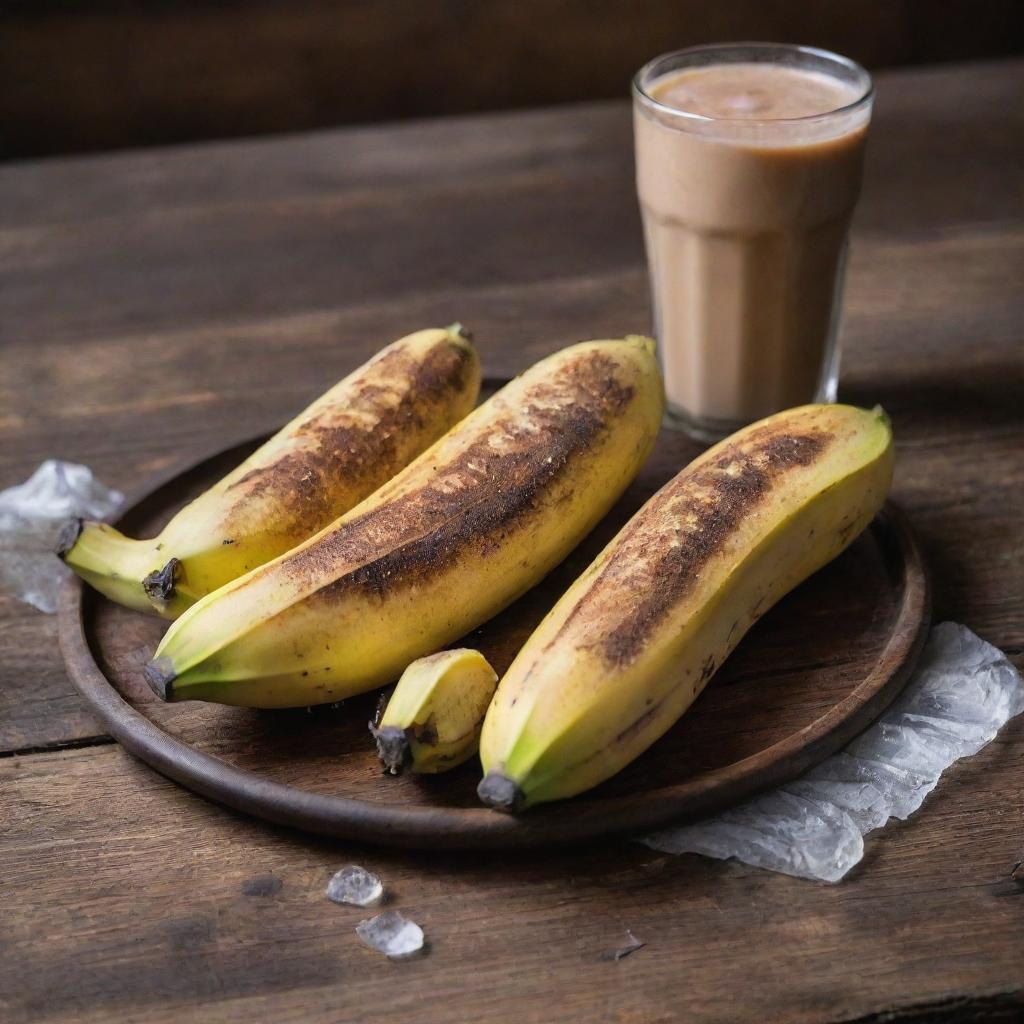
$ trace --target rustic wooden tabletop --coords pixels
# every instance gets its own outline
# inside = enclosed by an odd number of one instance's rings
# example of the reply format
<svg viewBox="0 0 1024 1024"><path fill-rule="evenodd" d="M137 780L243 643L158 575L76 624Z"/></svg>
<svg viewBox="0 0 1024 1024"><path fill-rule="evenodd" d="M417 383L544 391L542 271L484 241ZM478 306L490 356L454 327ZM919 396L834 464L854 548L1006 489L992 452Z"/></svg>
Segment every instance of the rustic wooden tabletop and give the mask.
<svg viewBox="0 0 1024 1024"><path fill-rule="evenodd" d="M130 759L98 728L64 676L52 618L0 596L0 1019L7 1021L435 1021L440 1022L1018 1020L1024 1012L1024 888L1009 876L1024 844L1024 719L1012 723L985 751L953 768L917 816L869 838L864 863L833 887L690 856L675 858L622 842L560 854L451 856L405 853L321 841L262 825L202 801ZM86 462L108 483L128 490L169 463L278 423L393 336L457 318L474 328L488 376L508 375L568 341L648 328L648 298L633 190L628 106L608 104L12 166L0 168L0 487L21 481L49 455ZM842 397L889 410L899 446L895 494L917 526L935 574L935 618L962 621L1024 663L1024 60L882 74L848 291ZM396 965L361 947L352 929L362 914L326 903L323 886L336 868L354 859L380 872L400 908L425 925L431 944L427 956ZM600 958L629 928L648 945L620 963Z"/></svg>

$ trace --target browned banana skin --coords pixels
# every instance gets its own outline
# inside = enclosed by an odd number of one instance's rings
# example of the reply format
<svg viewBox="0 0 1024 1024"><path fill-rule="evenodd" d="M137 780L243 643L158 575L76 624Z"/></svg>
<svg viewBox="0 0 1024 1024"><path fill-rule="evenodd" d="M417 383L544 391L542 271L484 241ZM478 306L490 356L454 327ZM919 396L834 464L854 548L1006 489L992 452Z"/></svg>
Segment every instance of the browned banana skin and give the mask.
<svg viewBox="0 0 1024 1024"><path fill-rule="evenodd" d="M775 424L750 433L741 445L726 449L709 463L695 465L666 484L620 534L615 569L607 565L549 645L553 647L580 617L588 620L607 665L621 668L633 660L676 605L691 591L710 561L715 558L789 471L809 465L826 450L834 434L821 430L792 431ZM707 669L702 682L714 672L713 664ZM619 570L623 565L631 567L627 576ZM681 531L680 523L694 525Z"/></svg>
<svg viewBox="0 0 1024 1024"><path fill-rule="evenodd" d="M205 699L256 706L290 706L335 700L392 681L413 661L442 648L503 608L550 571L605 513L633 477L652 447L663 408L663 393L650 341L640 338L584 343L556 354L516 379L361 505L298 548L225 587L191 610L167 634L148 677L165 699Z"/></svg>
<svg viewBox="0 0 1024 1024"><path fill-rule="evenodd" d="M173 618L198 599L302 543L379 488L471 411L479 393L480 365L466 333L458 324L449 328L421 331L395 342L329 390L219 482L179 512L156 539L135 542L105 524L85 523L70 544L62 544L62 556L79 574L115 601Z"/></svg>
<svg viewBox="0 0 1024 1024"><path fill-rule="evenodd" d="M471 391L471 378L479 371L471 350L457 345L436 346L423 361L415 359L405 350L393 350L374 363L372 376L356 388L351 401L344 410L329 409L302 424L295 434L311 441L266 467L255 467L229 486L226 492L232 500L225 510L222 528L228 536L247 533L255 522L265 522L266 508L274 508L281 517L280 533L300 537L311 536L339 514L331 498L331 483L341 461L352 492L371 494L418 453L409 441L457 395ZM403 390L401 401L394 406L382 401L389 390ZM382 386L383 381L395 382L392 389Z"/></svg>
<svg viewBox="0 0 1024 1024"><path fill-rule="evenodd" d="M688 707L753 623L783 595L839 554L866 527L885 500L893 472L892 431L884 412L837 405L813 405L785 411L741 431L702 455L653 496L563 596L522 648L499 685L484 722L480 750L486 775L477 792L491 807L511 811L582 792L616 773L664 733Z"/></svg>
<svg viewBox="0 0 1024 1024"><path fill-rule="evenodd" d="M443 468L443 484L431 482L346 523L344 528L290 557L282 567L300 588L323 576L327 566L357 566L318 589L315 600L328 602L353 589L394 593L396 587L410 590L449 570L462 551L472 549L484 557L501 544L506 532L542 518L554 503L572 501L573 493L559 485L563 472L576 459L583 458L633 396L632 388L617 384L612 361L589 358L566 366L549 383L532 391L535 402L525 410L513 410L495 424L495 432L509 441L498 453L487 438L475 443ZM536 403L552 403L548 409Z"/></svg>

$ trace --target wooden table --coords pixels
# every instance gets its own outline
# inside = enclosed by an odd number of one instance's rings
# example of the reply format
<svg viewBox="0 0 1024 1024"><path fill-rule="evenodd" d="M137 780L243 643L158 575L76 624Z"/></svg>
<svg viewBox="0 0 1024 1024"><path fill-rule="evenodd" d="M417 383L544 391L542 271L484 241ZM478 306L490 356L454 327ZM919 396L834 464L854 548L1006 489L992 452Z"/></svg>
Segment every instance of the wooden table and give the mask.
<svg viewBox="0 0 1024 1024"><path fill-rule="evenodd" d="M953 768L916 818L869 838L864 863L834 887L690 856L675 858L622 842L556 855L441 856L346 846L264 826L206 803L131 760L101 732L64 677L52 618L0 597L0 1020L538 1022L1018 1020L1024 1012L1024 889L1008 876L1024 845L1024 719L1017 719L981 754ZM507 375L571 340L646 329L650 318L631 171L629 108L605 104L0 168L0 487L23 480L48 455L82 461L123 489L174 461L275 424L395 335L458 318L476 331L488 376ZM841 395L858 403L882 402L893 417L899 449L896 495L917 524L935 572L936 618L962 620L1021 663L1024 650L1024 102L1024 61L880 74L877 116L853 253ZM362 914L326 903L322 890L332 871L354 859L381 873L398 906L427 928L429 955L394 964L361 947L352 929ZM630 928L648 945L621 963L600 959Z"/></svg>

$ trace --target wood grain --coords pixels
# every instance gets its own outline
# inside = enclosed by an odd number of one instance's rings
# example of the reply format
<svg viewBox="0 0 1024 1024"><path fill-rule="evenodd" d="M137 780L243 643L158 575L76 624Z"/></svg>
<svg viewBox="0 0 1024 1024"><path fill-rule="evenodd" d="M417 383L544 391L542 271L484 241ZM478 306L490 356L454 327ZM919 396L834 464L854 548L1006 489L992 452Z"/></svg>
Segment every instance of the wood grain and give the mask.
<svg viewBox="0 0 1024 1024"><path fill-rule="evenodd" d="M1 1020L368 1020L406 1016L429 1021L810 1021L1019 1019L1024 977L1019 951L1024 889L1007 879L1024 841L1024 722L1016 721L986 750L952 770L918 816L868 839L866 860L847 882L828 888L740 867L615 845L559 857L422 857L323 843L252 824L178 790L109 745L0 758ZM648 324L647 291L632 193L626 109L597 106L0 168L0 487L22 481L44 456L77 458L126 491L159 467L271 427L385 342L421 324L461 318L476 329L488 375L506 375L575 337L619 334ZM1024 61L879 75L879 102L849 281L842 396L864 404L882 401L894 419L898 451L895 497L911 516L934 572L935 618L963 621L1024 665L1024 292L1024 197L1013 169L1024 165ZM98 732L61 671L54 620L0 601L0 752L86 742ZM427 925L433 947L427 958L400 966L379 961L356 945L353 916L323 903L320 888L342 862L363 859L386 875L399 907ZM595 960L629 927L650 945L617 965Z"/></svg>
<svg viewBox="0 0 1024 1024"><path fill-rule="evenodd" d="M1019 951L1023 890L1007 877L1021 837L1019 811L1008 803L1006 787L1024 771L1024 720L1017 719L985 751L954 768L914 821L892 825L872 840L864 863L843 883L830 887L702 858L664 856L639 846L602 843L587 851L559 854L406 854L301 838L209 806L111 746L0 760L0 784L8 811L0 828L6 886L0 990L7 999L6 1021L179 1021L371 1022L395 1020L560 1024L595 1022L746 1021L839 1022L914 1004L939 1004L969 992L1024 1001ZM331 905L322 894L331 873L353 860L381 874L396 907L425 927L431 948L424 958L395 965L361 947L353 929L367 912ZM628 927L649 945L617 964L599 956L621 942ZM961 999L957 1021L971 1020Z"/></svg>
<svg viewBox="0 0 1024 1024"><path fill-rule="evenodd" d="M890 0L813 4L792 0L731 0L727 5L701 0L632 0L627 5L615 0L437 0L421 5L402 0L249 0L240 3L194 0L184 7L161 0L109 0L82 5L56 0L7 5L0 42L0 154L25 156L301 129L346 123L625 96L631 74L649 58L668 49L726 39L766 39L828 47L875 67L1017 53L1024 35L1024 16L1015 0Z"/></svg>

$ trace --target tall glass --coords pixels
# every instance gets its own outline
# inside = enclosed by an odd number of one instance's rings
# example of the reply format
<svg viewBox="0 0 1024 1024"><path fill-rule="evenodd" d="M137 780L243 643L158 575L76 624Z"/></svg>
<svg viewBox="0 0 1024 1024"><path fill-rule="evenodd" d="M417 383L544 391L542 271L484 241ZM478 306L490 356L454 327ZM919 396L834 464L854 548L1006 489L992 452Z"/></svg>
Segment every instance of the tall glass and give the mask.
<svg viewBox="0 0 1024 1024"><path fill-rule="evenodd" d="M860 189L863 154L873 97L870 75L855 62L823 50L764 43L694 47L658 57L640 69L633 82L637 182L652 290L655 327L666 387L669 423L706 440L715 440L752 421L790 406L835 399L839 360L837 340L849 226Z"/></svg>

